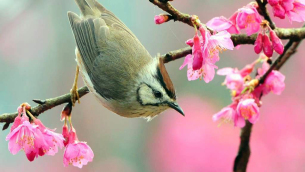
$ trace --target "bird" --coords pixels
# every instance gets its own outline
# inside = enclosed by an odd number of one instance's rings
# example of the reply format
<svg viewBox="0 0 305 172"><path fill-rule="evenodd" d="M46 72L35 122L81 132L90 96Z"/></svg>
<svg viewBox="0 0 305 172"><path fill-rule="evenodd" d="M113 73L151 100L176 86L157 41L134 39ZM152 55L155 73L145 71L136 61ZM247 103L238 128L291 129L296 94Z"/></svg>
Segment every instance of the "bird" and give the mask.
<svg viewBox="0 0 305 172"><path fill-rule="evenodd" d="M77 80L79 72L82 76L83 80L89 91L95 95L104 107L121 116L130 118L141 117L150 120L165 110L172 108L184 116L184 112L178 104L175 89L163 62L162 58L152 57L146 49L132 32L121 20L95 0L75 0L75 1L81 12L80 16L72 12L68 11L68 17L75 40L76 44L75 52L77 65L74 83L70 91L73 105L79 98L77 88Z"/></svg>

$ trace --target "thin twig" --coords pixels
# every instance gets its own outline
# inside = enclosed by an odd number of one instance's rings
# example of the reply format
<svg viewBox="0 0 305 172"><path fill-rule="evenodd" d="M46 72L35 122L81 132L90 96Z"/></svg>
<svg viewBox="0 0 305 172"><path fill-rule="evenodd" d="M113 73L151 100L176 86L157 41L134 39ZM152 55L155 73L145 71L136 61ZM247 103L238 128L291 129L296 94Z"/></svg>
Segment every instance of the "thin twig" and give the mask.
<svg viewBox="0 0 305 172"><path fill-rule="evenodd" d="M273 29L277 28L276 27L275 24L271 19L269 14L266 8L266 4L265 0L263 3L261 0L256 0L257 3L259 7L259 11L261 14L265 19L266 20L269 22L269 26Z"/></svg>
<svg viewBox="0 0 305 172"><path fill-rule="evenodd" d="M37 117L38 116L42 113L59 105L70 102L71 100L71 94L69 93L62 95L54 98L46 99L43 104L40 104L32 108L30 112L35 116ZM13 122L15 118L18 114L17 112L13 113L7 113L0 115L0 122L11 123ZM78 88L79 96L81 97L85 95L89 92L88 88L85 86L79 89Z"/></svg>

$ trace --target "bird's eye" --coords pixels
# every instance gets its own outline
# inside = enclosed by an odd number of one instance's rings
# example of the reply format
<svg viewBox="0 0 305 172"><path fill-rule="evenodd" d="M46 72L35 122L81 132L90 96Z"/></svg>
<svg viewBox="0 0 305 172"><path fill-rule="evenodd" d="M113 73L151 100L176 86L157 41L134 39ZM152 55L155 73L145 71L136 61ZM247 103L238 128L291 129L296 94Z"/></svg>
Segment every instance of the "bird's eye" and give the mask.
<svg viewBox="0 0 305 172"><path fill-rule="evenodd" d="M155 97L158 98L162 98L162 94L158 91L155 91L153 92Z"/></svg>

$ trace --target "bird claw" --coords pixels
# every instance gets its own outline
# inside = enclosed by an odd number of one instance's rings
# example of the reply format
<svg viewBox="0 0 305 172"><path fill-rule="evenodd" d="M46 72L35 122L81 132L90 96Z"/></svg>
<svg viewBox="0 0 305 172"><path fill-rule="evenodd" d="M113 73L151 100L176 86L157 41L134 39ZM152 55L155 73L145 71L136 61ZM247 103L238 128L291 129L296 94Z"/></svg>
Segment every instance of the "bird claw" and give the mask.
<svg viewBox="0 0 305 172"><path fill-rule="evenodd" d="M75 102L78 101L78 103L80 103L80 99L78 91L78 88L76 84L73 84L73 86L71 90L70 89L71 97L71 101L73 106L75 106Z"/></svg>

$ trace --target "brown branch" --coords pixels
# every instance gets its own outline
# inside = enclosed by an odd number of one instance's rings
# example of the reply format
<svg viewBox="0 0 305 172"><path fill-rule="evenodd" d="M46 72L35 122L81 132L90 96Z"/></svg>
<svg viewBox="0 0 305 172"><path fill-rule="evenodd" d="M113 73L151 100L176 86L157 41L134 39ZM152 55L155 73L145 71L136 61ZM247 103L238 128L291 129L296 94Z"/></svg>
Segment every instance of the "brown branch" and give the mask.
<svg viewBox="0 0 305 172"><path fill-rule="evenodd" d="M69 93L53 98L47 99L43 101L39 101L42 103L38 105L32 108L31 108L30 112L35 116L37 117L38 116L42 113L59 105L70 102L71 100L71 94ZM12 123L18 114L17 112L13 113L7 113L0 115L0 123ZM79 89L78 88L79 96L81 97L85 95L89 92L88 88L85 86ZM36 99L35 101L37 101Z"/></svg>
<svg viewBox="0 0 305 172"><path fill-rule="evenodd" d="M236 157L234 163L234 169L233 167L234 172L245 172L246 170L250 155L250 153L251 153L249 144L252 127L253 125L249 122L247 120L245 127L241 129L240 138L240 144L237 156Z"/></svg>
<svg viewBox="0 0 305 172"><path fill-rule="evenodd" d="M191 15L183 13L182 13L172 6L169 2L165 1L165 2L158 0L148 0L152 3L157 6L161 9L173 16L173 17L175 21L179 21L187 24L193 27L193 24L191 20Z"/></svg>
<svg viewBox="0 0 305 172"><path fill-rule="evenodd" d="M258 13L259 12L265 19L266 20L269 22L269 26L273 29L274 29L276 28L275 24L271 19L269 14L266 8L266 3L267 5L266 1L262 2L261 0L256 0L257 3L259 7Z"/></svg>

